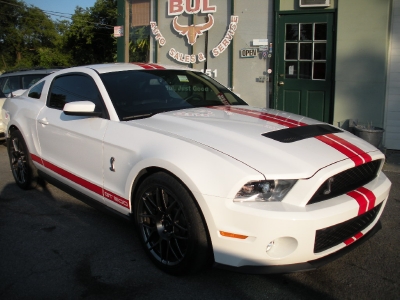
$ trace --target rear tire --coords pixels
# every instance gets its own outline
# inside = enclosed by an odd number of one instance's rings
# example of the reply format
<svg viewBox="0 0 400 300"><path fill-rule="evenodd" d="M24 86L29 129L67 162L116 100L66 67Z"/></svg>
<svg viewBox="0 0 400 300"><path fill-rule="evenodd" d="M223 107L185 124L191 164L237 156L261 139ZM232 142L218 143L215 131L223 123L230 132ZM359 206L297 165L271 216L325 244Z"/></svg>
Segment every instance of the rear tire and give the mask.
<svg viewBox="0 0 400 300"><path fill-rule="evenodd" d="M182 184L177 180L171 176L165 173L160 172L152 175L145 179L139 188L135 198L134 207L134 216L140 239L146 253L157 267L166 272L173 275L178 275L195 272L207 266L210 261L211 255L211 249L206 227L195 201Z"/></svg>
<svg viewBox="0 0 400 300"><path fill-rule="evenodd" d="M36 168L33 164L31 157L23 137L20 131L16 130L11 132L7 147L12 173L14 177L16 184L21 188L26 190L34 188L37 186L38 178L38 173Z"/></svg>

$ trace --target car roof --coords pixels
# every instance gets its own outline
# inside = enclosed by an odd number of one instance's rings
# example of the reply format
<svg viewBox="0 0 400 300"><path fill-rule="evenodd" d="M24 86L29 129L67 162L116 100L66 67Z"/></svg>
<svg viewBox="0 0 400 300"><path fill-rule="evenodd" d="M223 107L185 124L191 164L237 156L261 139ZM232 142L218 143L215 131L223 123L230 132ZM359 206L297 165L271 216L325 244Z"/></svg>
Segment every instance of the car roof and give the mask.
<svg viewBox="0 0 400 300"><path fill-rule="evenodd" d="M147 63L111 63L109 64L100 64L84 66L85 67L90 68L101 74L106 73L122 71L135 70L163 70L167 69L172 70L187 70L198 71L187 67L181 66L176 66L159 64Z"/></svg>
<svg viewBox="0 0 400 300"><path fill-rule="evenodd" d="M9 71L6 72L0 75L0 77L13 76L25 75L44 74L50 74L54 72L62 69L66 67L55 67L53 68L40 68L24 69Z"/></svg>

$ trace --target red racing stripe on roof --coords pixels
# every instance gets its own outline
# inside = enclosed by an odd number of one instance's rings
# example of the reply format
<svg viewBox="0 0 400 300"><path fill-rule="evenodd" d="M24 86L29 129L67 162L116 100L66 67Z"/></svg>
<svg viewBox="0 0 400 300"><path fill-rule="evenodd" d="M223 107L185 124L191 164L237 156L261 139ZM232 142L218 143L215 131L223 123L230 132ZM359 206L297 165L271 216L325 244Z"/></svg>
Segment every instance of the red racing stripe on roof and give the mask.
<svg viewBox="0 0 400 300"><path fill-rule="evenodd" d="M156 69L165 70L166 68L162 66L155 64L151 63L147 64L155 68Z"/></svg>
<svg viewBox="0 0 400 300"><path fill-rule="evenodd" d="M131 63L134 64L143 68L147 70L162 69L164 70L165 68L156 64L148 63Z"/></svg>

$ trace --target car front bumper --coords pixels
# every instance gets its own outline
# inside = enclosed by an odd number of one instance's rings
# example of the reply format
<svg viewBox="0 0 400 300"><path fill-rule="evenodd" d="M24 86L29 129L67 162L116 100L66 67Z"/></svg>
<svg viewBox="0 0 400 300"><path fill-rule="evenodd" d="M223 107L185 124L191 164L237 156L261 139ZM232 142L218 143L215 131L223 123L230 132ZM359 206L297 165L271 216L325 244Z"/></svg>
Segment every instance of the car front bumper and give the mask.
<svg viewBox="0 0 400 300"><path fill-rule="evenodd" d="M377 178L364 187L374 192L376 199L374 209L364 214L359 214L359 204L352 198L345 194L331 199L302 207L283 203L241 202L234 202L230 199L225 199L203 195L209 209L204 212L210 234L214 252L215 263L225 268L235 268L239 271L254 273L292 272L302 270L311 270L335 258L342 249L352 248L376 232L380 225L377 225L388 198L391 183L384 174L380 173ZM328 235L321 239L328 239L327 247L316 251L317 235L326 230L330 230ZM243 239L222 236L220 231L247 236ZM335 236L343 228L339 228L343 223L346 227L347 233L334 237L333 242L329 241L330 235ZM362 228L352 226L362 219L365 224ZM272 244L271 250L266 249Z"/></svg>
<svg viewBox="0 0 400 300"><path fill-rule="evenodd" d="M305 271L311 271L321 267L337 259L350 252L355 248L359 246L365 242L379 231L382 227L381 223L379 220L374 227L366 234L365 234L363 238L358 240L350 245L338 251L318 259L302 263L291 264L287 265L263 266L248 266L234 267L217 263L214 264L214 267L243 273L252 274L266 274L285 273L289 273Z"/></svg>

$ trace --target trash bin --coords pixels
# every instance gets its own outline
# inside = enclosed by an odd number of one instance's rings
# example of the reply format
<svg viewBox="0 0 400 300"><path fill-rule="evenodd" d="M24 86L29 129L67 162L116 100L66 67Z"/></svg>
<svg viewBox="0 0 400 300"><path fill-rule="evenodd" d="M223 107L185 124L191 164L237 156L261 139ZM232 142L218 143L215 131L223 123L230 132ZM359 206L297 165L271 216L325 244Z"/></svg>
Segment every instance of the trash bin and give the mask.
<svg viewBox="0 0 400 300"><path fill-rule="evenodd" d="M354 131L355 135L361 138L378 148L380 145L383 137L384 129L379 127L371 126L365 127L367 126L362 125L358 125L354 127Z"/></svg>

